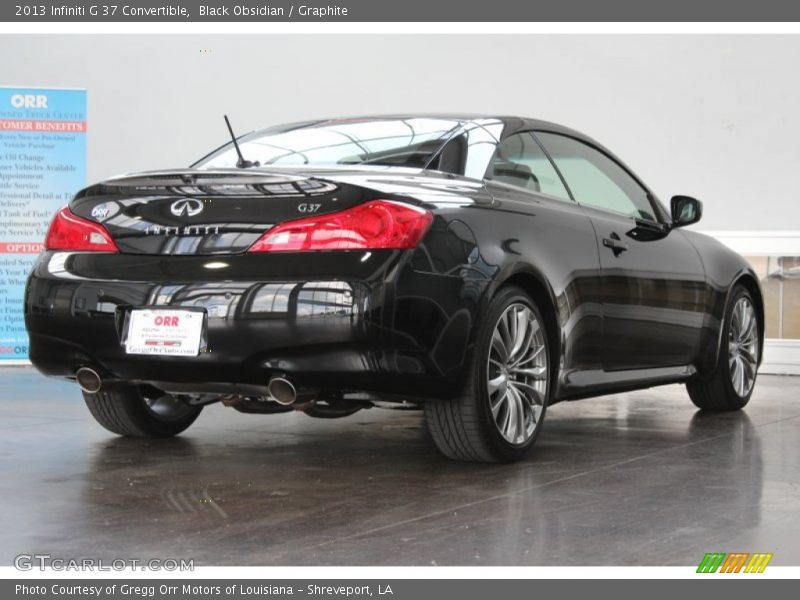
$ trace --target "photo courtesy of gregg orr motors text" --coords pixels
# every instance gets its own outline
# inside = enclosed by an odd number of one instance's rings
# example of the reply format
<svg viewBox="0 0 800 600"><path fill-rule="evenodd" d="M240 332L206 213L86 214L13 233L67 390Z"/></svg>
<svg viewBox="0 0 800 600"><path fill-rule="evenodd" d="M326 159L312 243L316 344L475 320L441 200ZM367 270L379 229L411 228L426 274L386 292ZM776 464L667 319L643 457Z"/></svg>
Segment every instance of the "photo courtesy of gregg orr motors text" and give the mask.
<svg viewBox="0 0 800 600"><path fill-rule="evenodd" d="M144 598L178 596L279 596L301 594L308 596L335 596L352 597L393 596L394 592L388 583L364 585L350 585L344 584L324 585L312 584L295 586L289 585L255 584L200 585L196 584L165 584L153 585L109 584L85 585L60 583L62 584L33 585L15 584L15 596L33 596L40 597L49 595L67 597L97 597L118 595Z"/></svg>

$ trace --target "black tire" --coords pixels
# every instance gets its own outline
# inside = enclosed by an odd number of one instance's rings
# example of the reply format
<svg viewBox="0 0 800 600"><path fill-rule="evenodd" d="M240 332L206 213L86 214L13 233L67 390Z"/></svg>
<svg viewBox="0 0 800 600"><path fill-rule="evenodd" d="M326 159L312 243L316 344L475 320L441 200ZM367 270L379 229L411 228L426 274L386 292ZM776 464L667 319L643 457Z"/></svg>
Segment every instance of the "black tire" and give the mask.
<svg viewBox="0 0 800 600"><path fill-rule="evenodd" d="M744 298L752 307L756 307L752 295L744 286L737 285L732 291L726 308L718 360L713 372L686 383L687 390L692 401L699 409L710 411L736 411L744 407L749 401L753 391L757 375L757 366L753 366L753 380L749 390L742 396L734 387L730 362L729 345L734 309L738 301ZM759 346L761 342L760 322L754 316L755 328L755 337ZM755 353L758 357L759 349L757 345Z"/></svg>
<svg viewBox="0 0 800 600"><path fill-rule="evenodd" d="M84 399L91 414L98 423L111 432L119 435L131 437L170 437L179 434L191 425L201 412L202 407L186 404L171 396L163 394L146 393L138 386L117 386L92 394L83 392Z"/></svg>
<svg viewBox="0 0 800 600"><path fill-rule="evenodd" d="M549 343L545 322L537 305L521 288L508 287L500 290L479 318L479 329L466 377L465 386L461 396L450 400L434 400L424 403L424 409L428 428L436 445L444 455L454 460L484 462L509 462L522 459L529 452L542 428L551 388L550 357ZM542 331L546 370L545 388L542 397L541 413L529 438L518 444L512 443L502 436L492 414L489 392L487 388L487 368L495 327L508 308L515 304L522 304L532 311Z"/></svg>

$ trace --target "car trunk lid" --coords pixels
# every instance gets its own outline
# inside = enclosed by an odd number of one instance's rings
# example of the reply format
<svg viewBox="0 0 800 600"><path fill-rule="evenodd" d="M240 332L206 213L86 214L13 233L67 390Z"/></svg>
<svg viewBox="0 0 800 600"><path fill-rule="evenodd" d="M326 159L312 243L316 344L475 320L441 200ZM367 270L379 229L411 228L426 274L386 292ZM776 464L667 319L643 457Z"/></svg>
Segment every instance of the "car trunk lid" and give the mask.
<svg viewBox="0 0 800 600"><path fill-rule="evenodd" d="M315 175L230 169L211 171L185 169L181 170L150 172L114 178L82 190L69 206L77 216L103 224L122 254L171 254L210 255L243 253L270 228L284 221L344 210L375 197L374 191L362 187Z"/></svg>

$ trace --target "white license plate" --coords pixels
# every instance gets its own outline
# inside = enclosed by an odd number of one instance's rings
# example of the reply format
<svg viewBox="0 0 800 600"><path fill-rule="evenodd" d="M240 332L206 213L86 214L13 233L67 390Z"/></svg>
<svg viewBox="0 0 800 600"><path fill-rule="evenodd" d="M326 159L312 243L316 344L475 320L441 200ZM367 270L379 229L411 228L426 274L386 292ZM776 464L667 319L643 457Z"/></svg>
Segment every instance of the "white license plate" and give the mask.
<svg viewBox="0 0 800 600"><path fill-rule="evenodd" d="M189 311L162 309L135 309L130 312L125 346L126 354L151 355L196 356L199 354L204 321L204 313L199 311Z"/></svg>

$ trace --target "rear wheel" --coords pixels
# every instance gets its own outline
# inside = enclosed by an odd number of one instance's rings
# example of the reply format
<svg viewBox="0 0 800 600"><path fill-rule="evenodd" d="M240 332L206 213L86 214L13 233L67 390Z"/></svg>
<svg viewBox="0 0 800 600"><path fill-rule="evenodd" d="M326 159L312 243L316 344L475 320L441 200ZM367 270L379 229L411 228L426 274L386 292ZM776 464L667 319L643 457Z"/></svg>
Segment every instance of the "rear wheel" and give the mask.
<svg viewBox="0 0 800 600"><path fill-rule="evenodd" d="M739 410L747 404L752 394L757 376L760 336L759 324L752 296L746 288L738 286L733 290L723 325L722 343L716 368L710 379L687 382L687 389L694 404L703 410L724 411Z"/></svg>
<svg viewBox="0 0 800 600"><path fill-rule="evenodd" d="M461 397L450 400L427 402L424 408L429 429L438 448L448 457L457 460L490 462L511 461L523 458L531 448L543 424L550 389L549 350L547 334L541 313L532 299L519 288L509 287L500 291L488 307L478 334L465 389Z"/></svg>
<svg viewBox="0 0 800 600"><path fill-rule="evenodd" d="M102 390L96 394L83 393L86 404L90 412L97 422L109 431L120 435L134 437L170 437L182 432L192 424L202 410L202 406L193 406L171 395L154 390L137 386L122 386Z"/></svg>

